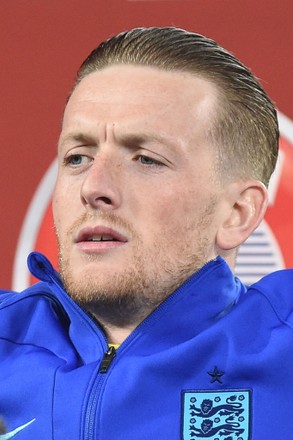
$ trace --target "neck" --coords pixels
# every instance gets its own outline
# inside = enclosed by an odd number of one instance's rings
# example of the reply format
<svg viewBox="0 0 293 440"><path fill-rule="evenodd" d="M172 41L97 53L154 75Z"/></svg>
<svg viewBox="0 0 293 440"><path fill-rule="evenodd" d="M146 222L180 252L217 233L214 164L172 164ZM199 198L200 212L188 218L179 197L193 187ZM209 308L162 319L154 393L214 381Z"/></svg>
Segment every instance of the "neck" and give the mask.
<svg viewBox="0 0 293 440"><path fill-rule="evenodd" d="M94 311L87 307L83 307L87 312L100 326L103 330L105 334L108 344L121 345L124 341L132 332L137 326L140 322L136 323L122 324L121 323L116 325L112 323L110 323L106 320L97 315Z"/></svg>
<svg viewBox="0 0 293 440"><path fill-rule="evenodd" d="M107 324L102 325L102 326L106 335L108 343L112 344L116 344L118 345L122 344L125 340L132 332L135 328L135 326L123 327L124 328L114 326Z"/></svg>
<svg viewBox="0 0 293 440"><path fill-rule="evenodd" d="M112 344L121 344L144 319L156 308L157 304L153 307L149 306L141 307L141 304L135 304L135 301L126 301L121 305L122 300L117 301L117 300L106 299L103 301L96 301L87 303L83 302L79 302L79 305L88 313L92 316L103 329L106 335L108 342Z"/></svg>

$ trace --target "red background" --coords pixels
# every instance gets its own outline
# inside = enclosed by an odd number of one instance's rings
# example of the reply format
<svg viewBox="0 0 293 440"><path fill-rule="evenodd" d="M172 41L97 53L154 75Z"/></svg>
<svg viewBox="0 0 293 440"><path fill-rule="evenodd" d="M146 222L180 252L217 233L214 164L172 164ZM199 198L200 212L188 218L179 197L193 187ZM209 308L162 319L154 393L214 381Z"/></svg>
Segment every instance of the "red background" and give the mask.
<svg viewBox="0 0 293 440"><path fill-rule="evenodd" d="M70 89L79 64L102 39L127 28L143 25L174 25L202 33L215 39L235 54L256 73L281 111L293 120L293 88L292 84L293 58L292 54L293 30L291 19L293 15L293 0L156 0L9 0L0 0L0 25L1 65L0 73L1 95L0 118L1 160L0 261L0 286L10 288L15 249L23 219L36 188L55 156L61 118L65 100Z"/></svg>

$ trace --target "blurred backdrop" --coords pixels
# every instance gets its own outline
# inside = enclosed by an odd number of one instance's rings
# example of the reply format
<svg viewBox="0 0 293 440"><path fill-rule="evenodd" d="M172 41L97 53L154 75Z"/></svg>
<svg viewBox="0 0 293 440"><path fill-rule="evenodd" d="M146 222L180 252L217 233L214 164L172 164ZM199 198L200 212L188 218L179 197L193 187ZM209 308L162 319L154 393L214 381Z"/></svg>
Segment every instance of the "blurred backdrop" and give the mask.
<svg viewBox="0 0 293 440"><path fill-rule="evenodd" d="M0 116L1 158L0 188L1 194L0 225L0 287L20 289L33 282L26 271L26 254L32 250L37 249L45 252L57 264L55 240L52 225L50 202L54 183L56 147L64 104L80 63L101 40L120 31L136 26L174 25L207 35L231 51L253 70L278 106L282 136L280 161L270 191L270 206L265 222L240 251L236 273L249 284L271 270L293 265L293 241L291 230L293 215L293 131L292 127L293 111L293 89L292 82L293 60L292 50L293 38L293 1L287 0L59 0L0 0L0 25L1 65L0 74L1 96Z"/></svg>

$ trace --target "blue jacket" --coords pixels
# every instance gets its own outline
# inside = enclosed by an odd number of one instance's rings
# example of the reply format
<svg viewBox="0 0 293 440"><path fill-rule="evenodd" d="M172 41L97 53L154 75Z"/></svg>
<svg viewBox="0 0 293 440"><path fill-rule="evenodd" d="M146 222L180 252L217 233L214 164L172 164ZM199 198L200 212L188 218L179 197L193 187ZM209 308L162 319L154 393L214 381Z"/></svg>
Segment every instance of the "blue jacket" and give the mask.
<svg viewBox="0 0 293 440"><path fill-rule="evenodd" d="M293 313L293 270L280 271L269 276L248 289L233 275L225 262L220 258L207 264L187 281L138 326L117 351L109 351L106 339L101 329L64 291L58 275L43 255L35 253L30 255L28 262L31 272L42 281L21 293L3 292L0 296L0 414L5 420L9 434L0 436L0 440L10 439L15 436L15 440L188 440L192 439L229 440L288 440L293 438Z"/></svg>

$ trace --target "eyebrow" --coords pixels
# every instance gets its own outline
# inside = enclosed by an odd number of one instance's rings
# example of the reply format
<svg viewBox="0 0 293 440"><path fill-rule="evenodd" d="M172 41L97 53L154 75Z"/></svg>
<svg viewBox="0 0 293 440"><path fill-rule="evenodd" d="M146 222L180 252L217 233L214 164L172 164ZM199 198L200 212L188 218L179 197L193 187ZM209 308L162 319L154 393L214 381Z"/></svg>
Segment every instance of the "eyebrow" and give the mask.
<svg viewBox="0 0 293 440"><path fill-rule="evenodd" d="M152 137L148 135L144 134L125 134L119 135L120 134L116 135L115 136L116 141L120 144L131 146L136 146L136 145L145 143L153 139L152 138Z"/></svg>
<svg viewBox="0 0 293 440"><path fill-rule="evenodd" d="M58 147L68 142L71 143L93 144L96 144L96 141L93 136L88 135L81 132L79 133L70 133L63 138L61 136L58 143Z"/></svg>
<svg viewBox="0 0 293 440"><path fill-rule="evenodd" d="M130 147L134 146L133 147L145 144L149 142L155 142L164 145L168 147L168 146L174 149L176 148L176 144L171 137L169 138L162 136L158 134L148 133L136 133L132 134L130 133L128 134L123 134L119 135L119 134L115 136L117 143L122 145L126 145Z"/></svg>

